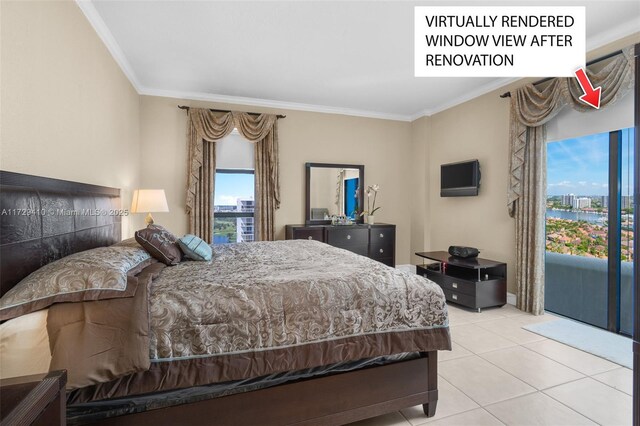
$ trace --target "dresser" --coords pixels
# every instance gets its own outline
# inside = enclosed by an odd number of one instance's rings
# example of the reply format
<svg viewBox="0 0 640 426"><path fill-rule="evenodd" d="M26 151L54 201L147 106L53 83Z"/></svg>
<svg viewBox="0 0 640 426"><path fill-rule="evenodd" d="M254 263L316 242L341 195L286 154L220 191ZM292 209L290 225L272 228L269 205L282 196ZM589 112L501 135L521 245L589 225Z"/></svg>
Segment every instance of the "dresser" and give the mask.
<svg viewBox="0 0 640 426"><path fill-rule="evenodd" d="M327 225L286 225L286 239L304 239L320 241L336 247L342 248L378 261L391 267L395 267L395 243L396 225L380 223L374 225L360 224L339 226Z"/></svg>

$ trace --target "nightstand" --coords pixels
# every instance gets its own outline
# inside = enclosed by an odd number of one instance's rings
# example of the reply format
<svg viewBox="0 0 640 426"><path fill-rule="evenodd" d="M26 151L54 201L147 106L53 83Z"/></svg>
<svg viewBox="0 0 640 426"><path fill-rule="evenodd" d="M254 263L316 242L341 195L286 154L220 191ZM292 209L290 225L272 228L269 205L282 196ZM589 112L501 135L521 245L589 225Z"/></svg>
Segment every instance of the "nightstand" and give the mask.
<svg viewBox="0 0 640 426"><path fill-rule="evenodd" d="M67 380L67 373L63 370L48 373L4 379L0 380L0 425L66 425L66 393L65 388Z"/></svg>

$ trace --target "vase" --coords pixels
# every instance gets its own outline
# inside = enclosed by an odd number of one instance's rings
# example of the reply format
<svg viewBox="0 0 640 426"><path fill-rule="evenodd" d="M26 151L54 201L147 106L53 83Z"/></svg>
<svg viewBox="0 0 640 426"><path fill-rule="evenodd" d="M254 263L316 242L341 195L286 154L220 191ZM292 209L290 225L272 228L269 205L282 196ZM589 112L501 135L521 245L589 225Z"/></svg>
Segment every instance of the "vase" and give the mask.
<svg viewBox="0 0 640 426"><path fill-rule="evenodd" d="M375 223L375 216L371 215L367 215L367 223L370 225L374 225Z"/></svg>

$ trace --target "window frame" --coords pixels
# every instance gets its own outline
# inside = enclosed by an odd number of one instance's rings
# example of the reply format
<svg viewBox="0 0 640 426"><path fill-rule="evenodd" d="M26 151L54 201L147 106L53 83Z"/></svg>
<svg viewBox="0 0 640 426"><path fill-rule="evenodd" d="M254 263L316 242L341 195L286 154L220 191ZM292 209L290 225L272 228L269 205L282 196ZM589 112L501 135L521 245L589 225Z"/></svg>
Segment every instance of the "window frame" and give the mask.
<svg viewBox="0 0 640 426"><path fill-rule="evenodd" d="M215 202L214 205L214 217L223 218L254 217L254 212L215 212ZM216 169L215 173L231 174L248 174L255 175L255 170L251 169ZM255 184L254 186L254 207L255 205Z"/></svg>
<svg viewBox="0 0 640 426"><path fill-rule="evenodd" d="M249 217L254 218L253 233L253 241L255 241L255 208L255 182L254 185L254 211L250 212L215 212L215 201L214 203L213 222L217 218L221 219L228 218L245 218ZM240 174L255 175L255 169L216 169L215 172L217 177L218 173L225 174Z"/></svg>

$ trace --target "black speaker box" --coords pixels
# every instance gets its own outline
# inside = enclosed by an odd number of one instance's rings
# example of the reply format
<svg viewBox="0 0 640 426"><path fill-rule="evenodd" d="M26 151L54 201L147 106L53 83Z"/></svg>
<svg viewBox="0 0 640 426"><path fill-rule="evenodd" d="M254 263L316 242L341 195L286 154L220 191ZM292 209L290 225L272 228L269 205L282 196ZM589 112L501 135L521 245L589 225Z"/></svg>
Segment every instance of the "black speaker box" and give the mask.
<svg viewBox="0 0 640 426"><path fill-rule="evenodd" d="M450 246L448 250L449 254L456 257L463 258L474 258L479 255L479 251L477 248L460 246Z"/></svg>

